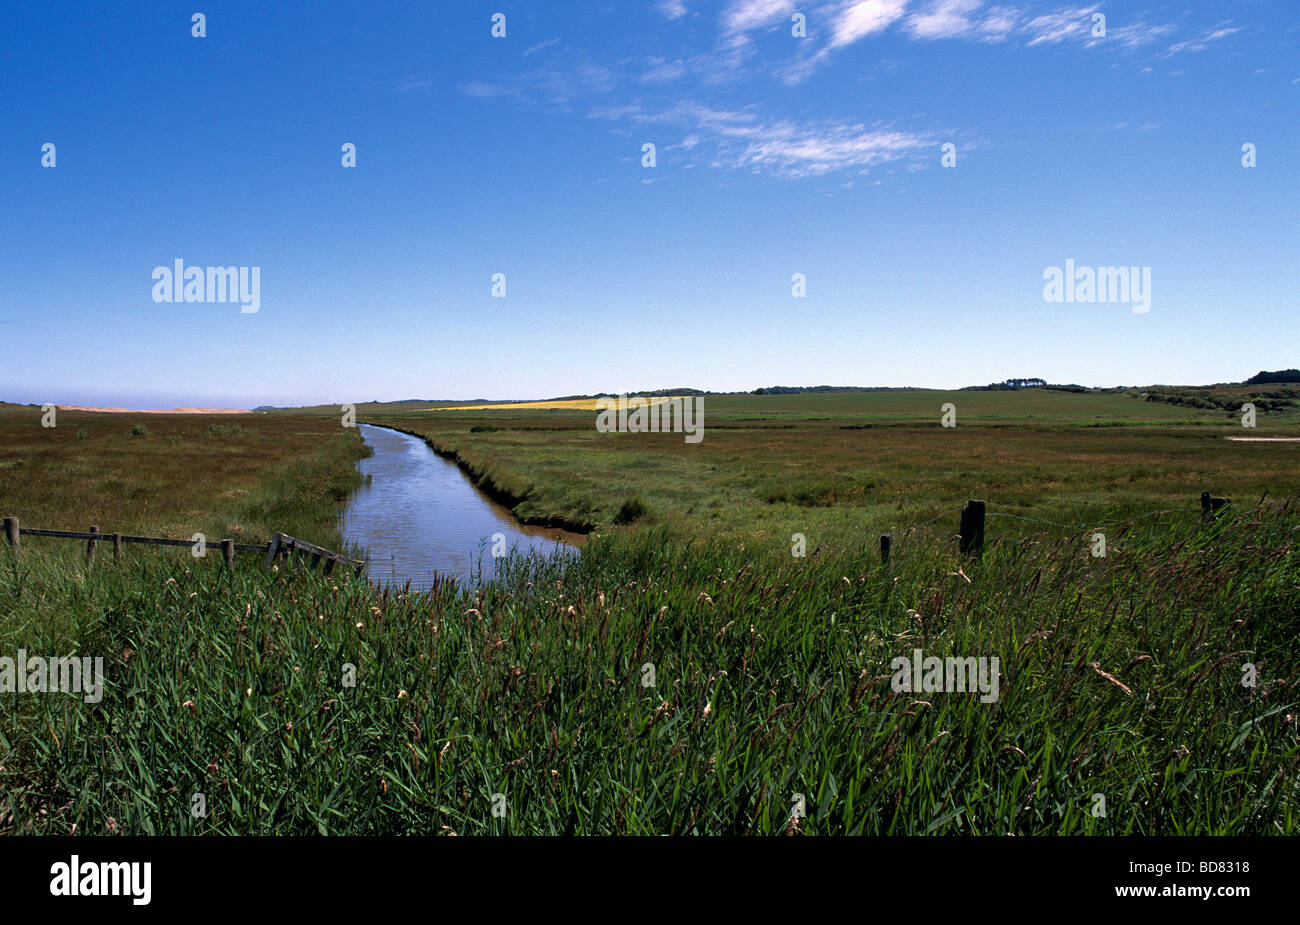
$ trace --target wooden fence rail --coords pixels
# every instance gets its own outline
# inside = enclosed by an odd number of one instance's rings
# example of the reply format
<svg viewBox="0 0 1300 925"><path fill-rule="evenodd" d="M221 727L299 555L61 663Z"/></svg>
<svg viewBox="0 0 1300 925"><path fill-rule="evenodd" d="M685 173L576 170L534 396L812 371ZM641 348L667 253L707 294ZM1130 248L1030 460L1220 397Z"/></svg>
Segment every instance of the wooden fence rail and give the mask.
<svg viewBox="0 0 1300 925"><path fill-rule="evenodd" d="M238 543L230 539L223 539L214 545L221 549L225 565L233 567L236 552L253 552L265 555L264 566L269 569L280 556L291 569L295 553L309 558L308 567L313 568L324 560L324 574L330 574L337 563L352 567L358 575L364 567L364 562L281 533L276 533L270 542L263 544ZM120 559L124 544L132 544L171 547L195 547L195 540L138 536L118 533L106 534L97 526L91 526L88 532L48 530L21 527L17 517L4 517L3 522L4 535L10 547L18 554L21 550L21 536L28 536L83 540L87 541L86 561L88 565L93 564L99 540L112 541L115 559Z"/></svg>
<svg viewBox="0 0 1300 925"><path fill-rule="evenodd" d="M246 544L223 538L219 543L226 564L233 567L235 552L265 553L264 566L269 569L282 556L291 569L295 553L308 558L308 568L314 568L324 561L323 574L330 574L335 566L340 562L352 567L360 575L365 563L302 540L277 532L267 544ZM98 540L112 540L115 559L120 559L124 543L163 546L193 546L195 541L170 538L160 538L101 533L98 526L92 526L89 532L55 531L20 527L18 517L5 517L3 521L4 535L16 554L20 549L22 535L87 540L87 564L93 564ZM959 549L965 555L980 556L984 547L986 504L983 500L970 500L961 510L959 529ZM1204 491L1200 499L1203 519L1213 517L1232 504L1229 499L1214 497ZM892 542L892 533L880 536L880 552L882 563L889 564Z"/></svg>

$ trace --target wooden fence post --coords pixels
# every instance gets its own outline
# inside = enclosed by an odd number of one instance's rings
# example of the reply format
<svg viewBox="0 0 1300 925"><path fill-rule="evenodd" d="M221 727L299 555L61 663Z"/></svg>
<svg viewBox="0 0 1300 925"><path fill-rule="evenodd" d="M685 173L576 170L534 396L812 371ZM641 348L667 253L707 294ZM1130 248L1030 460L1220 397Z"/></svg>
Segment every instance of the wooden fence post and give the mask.
<svg viewBox="0 0 1300 925"><path fill-rule="evenodd" d="M97 539L93 537L88 540L86 556L86 566L91 566L94 562L97 544ZM89 533L97 535L100 531L98 526L91 525Z"/></svg>
<svg viewBox="0 0 1300 925"><path fill-rule="evenodd" d="M18 517L6 517L4 520L4 530L7 541L16 555L20 550L20 545L21 537Z"/></svg>
<svg viewBox="0 0 1300 925"><path fill-rule="evenodd" d="M985 502L978 500L970 500L962 511L960 530L960 551L964 554L981 555L984 538Z"/></svg>
<svg viewBox="0 0 1300 925"><path fill-rule="evenodd" d="M235 542L231 539L224 539L220 543L225 563L227 567L233 568L235 560Z"/></svg>
<svg viewBox="0 0 1300 925"><path fill-rule="evenodd" d="M1212 497L1208 491L1204 491L1201 496L1202 515L1204 519L1209 517L1230 504L1230 499Z"/></svg>
<svg viewBox="0 0 1300 925"><path fill-rule="evenodd" d="M121 559L123 548L122 538L120 533L112 533L114 558L116 562Z"/></svg>
<svg viewBox="0 0 1300 925"><path fill-rule="evenodd" d="M274 565L276 557L279 552L283 534L276 533L268 544L268 552L265 560L264 567L269 570Z"/></svg>
<svg viewBox="0 0 1300 925"><path fill-rule="evenodd" d="M881 561L883 565L888 565L890 557L891 538L891 534L885 534L880 536L880 547Z"/></svg>

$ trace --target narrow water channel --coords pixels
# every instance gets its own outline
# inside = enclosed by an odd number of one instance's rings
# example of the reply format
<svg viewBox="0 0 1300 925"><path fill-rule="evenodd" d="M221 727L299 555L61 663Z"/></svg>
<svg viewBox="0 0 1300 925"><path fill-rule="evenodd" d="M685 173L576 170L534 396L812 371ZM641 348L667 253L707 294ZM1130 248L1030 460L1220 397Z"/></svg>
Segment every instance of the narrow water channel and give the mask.
<svg viewBox="0 0 1300 925"><path fill-rule="evenodd" d="M575 549L583 537L560 530L521 525L508 509L481 494L455 463L439 457L421 439L386 428L360 424L361 436L375 452L358 464L365 483L348 502L341 516L340 530L345 539L369 550L367 573L373 582L403 586L409 581L413 589L428 589L436 576L453 576L463 584L479 580L490 580L495 574L492 550L497 535L503 535L505 548L525 552L536 549L544 553Z"/></svg>

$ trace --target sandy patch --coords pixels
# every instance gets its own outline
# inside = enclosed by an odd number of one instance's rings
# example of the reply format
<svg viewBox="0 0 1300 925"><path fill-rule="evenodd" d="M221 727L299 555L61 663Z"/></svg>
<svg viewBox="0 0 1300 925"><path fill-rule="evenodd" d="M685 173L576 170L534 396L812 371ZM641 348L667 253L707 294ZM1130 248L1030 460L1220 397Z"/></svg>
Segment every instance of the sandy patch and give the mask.
<svg viewBox="0 0 1300 925"><path fill-rule="evenodd" d="M245 409L222 409L185 407L170 409L131 409L118 407L79 406L67 405L57 405L58 410L104 413L134 413L157 414L246 414L251 412Z"/></svg>

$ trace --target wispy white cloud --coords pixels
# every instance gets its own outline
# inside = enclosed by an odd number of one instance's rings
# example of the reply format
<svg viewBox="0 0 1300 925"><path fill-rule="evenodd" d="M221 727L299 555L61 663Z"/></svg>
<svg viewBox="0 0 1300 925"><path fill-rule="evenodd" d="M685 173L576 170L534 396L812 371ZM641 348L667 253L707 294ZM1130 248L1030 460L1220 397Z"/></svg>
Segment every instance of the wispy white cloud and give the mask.
<svg viewBox="0 0 1300 925"><path fill-rule="evenodd" d="M895 28L908 38L920 41L958 40L992 44L1017 39L1032 47L1074 41L1086 44L1091 39L1092 15L1101 8L1097 5L1046 8L1041 4L990 4L983 0L932 0L912 6L908 0L833 0L814 9L809 18L822 23L823 42L811 42L794 63L779 70L779 75L786 83L797 84L828 63L837 51ZM1130 47L1158 38L1173 27L1154 27L1143 25L1119 30L1119 45ZM753 3L769 3L775 0L749 0Z"/></svg>
<svg viewBox="0 0 1300 925"><path fill-rule="evenodd" d="M706 148L709 166L791 178L818 176L845 170L862 171L894 161L913 159L938 146L935 138L885 125L870 126L834 120L811 122L764 118L752 109L728 109L687 102L665 110L648 109L638 104L592 108L590 116L688 132L681 142L662 149L668 151L678 148L691 152Z"/></svg>
<svg viewBox="0 0 1300 925"><path fill-rule="evenodd" d="M477 99L490 101L505 100L523 101L525 96L521 88L501 82L470 81L460 84L458 88L462 94Z"/></svg>
<svg viewBox="0 0 1300 925"><path fill-rule="evenodd" d="M744 147L730 155L733 165L759 172L770 171L790 177L813 176L848 169L860 170L916 154L934 145L931 141L909 133L833 122L815 128L784 120L731 130L728 137L744 141Z"/></svg>
<svg viewBox="0 0 1300 925"><path fill-rule="evenodd" d="M1048 14L1031 15L1027 8L1007 5L986 5L984 0L932 0L929 4L909 13L902 27L910 37L920 40L956 39L988 43L1002 42L1016 35L1038 42L1063 40L1088 25L1087 14L1092 10L1058 10Z"/></svg>
<svg viewBox="0 0 1300 925"><path fill-rule="evenodd" d="M658 3L657 8L662 15L670 20L676 20L687 14L687 8L683 0L662 0Z"/></svg>
<svg viewBox="0 0 1300 925"><path fill-rule="evenodd" d="M1230 28L1217 28L1213 30L1206 35L1204 40L1207 42L1215 41L1219 39L1227 37L1241 31L1240 27L1232 27Z"/></svg>
<svg viewBox="0 0 1300 925"><path fill-rule="evenodd" d="M1019 11L1013 8L1002 6L995 6L986 10L979 24L975 38L990 42L996 42L1004 40L1014 31L1018 21Z"/></svg>
<svg viewBox="0 0 1300 925"><path fill-rule="evenodd" d="M1177 31L1178 27L1171 24L1152 24L1145 22L1139 22L1108 29L1105 37L1094 39L1087 44L1091 46L1105 43L1118 45L1126 49L1134 49L1162 41Z"/></svg>
<svg viewBox="0 0 1300 925"><path fill-rule="evenodd" d="M1212 29L1206 31L1197 38L1172 44L1166 51L1165 58L1183 52L1195 53L1207 50L1211 44L1235 34L1241 31L1240 27L1231 27L1226 23L1222 23Z"/></svg>
<svg viewBox="0 0 1300 925"><path fill-rule="evenodd" d="M1099 8L1095 6L1062 9L1033 17L1016 30L1026 36L1029 47L1045 44L1055 44L1074 39L1082 40L1090 37L1092 24L1091 17Z"/></svg>
<svg viewBox="0 0 1300 925"><path fill-rule="evenodd" d="M979 24L970 17L982 7L982 0L937 0L928 7L908 15L905 29L911 36L921 39L932 39L958 37L971 34L979 28Z"/></svg>
<svg viewBox="0 0 1300 925"><path fill-rule="evenodd" d="M560 42L560 38L550 38L537 43L531 46L522 53L526 57L552 46Z"/></svg>
<svg viewBox="0 0 1300 925"><path fill-rule="evenodd" d="M1150 48L1152 53L1135 61L1147 75L1158 58L1202 49L1242 31L1231 22L1223 22L1181 42L1167 43L1191 30L1183 26L1111 15L1105 36L1094 36L1094 14L1103 9L1099 3L1046 0L726 0L716 13L717 37L679 56L656 54L619 58L590 54L549 39L527 49L530 69L460 86L462 93L479 99L569 109L582 104L590 116L617 123L620 130L652 125L661 149L687 161L683 166L708 166L786 177L819 176L835 172L860 172L899 160L903 169L922 169L939 143L953 138L884 122L868 125L824 112L824 119L756 106L700 105L695 99L727 100L730 87L761 74L797 85L836 58L887 33L906 40L926 42L1016 43L1024 47L1076 46L1130 53ZM807 38L781 40L794 12L807 16ZM658 5L665 16L701 15L688 0Z"/></svg>
<svg viewBox="0 0 1300 925"><path fill-rule="evenodd" d="M647 83L664 83L679 79L687 73L687 66L681 59L669 60L656 56L651 56L648 62L649 66L640 76L640 80Z"/></svg>
<svg viewBox="0 0 1300 925"><path fill-rule="evenodd" d="M801 0L726 0L717 14L718 38L713 50L675 58L654 55L641 59L641 70L628 78L644 85L666 84L693 78L702 85L717 86L750 78L762 71L793 86L803 82L848 48L891 31L916 41L962 41L990 44L1018 42L1030 48L1075 43L1080 47L1131 52L1170 41L1183 27L1168 23L1126 20L1112 13L1105 37L1093 36L1094 15L1104 9L1100 3L1062 5L1044 0ZM616 75L590 64L586 73L549 67L515 78L516 87L477 83L465 84L463 92L486 98L522 98L539 95L554 101L567 101L579 95L581 83L612 84ZM808 37L799 39L795 51L778 62L762 60L757 35L788 27L795 11L807 16ZM1163 58L1183 52L1198 52L1241 31L1229 21L1166 47ZM689 14L687 0L665 0L655 7L672 20ZM551 48L561 40L549 38L526 49L525 58Z"/></svg>
<svg viewBox="0 0 1300 925"><path fill-rule="evenodd" d="M1106 45L1131 49L1158 42L1177 31L1178 27L1171 24L1155 24L1141 21L1109 26L1104 38L1092 35L1094 14L1103 11L1100 5L1062 7L1046 11L1034 10L1027 6L986 5L984 0L931 0L928 4L908 14L903 25L905 33L917 40L956 39L992 43L1020 37L1029 46L1056 44L1077 40L1086 47Z"/></svg>
<svg viewBox="0 0 1300 925"><path fill-rule="evenodd" d="M884 30L902 16L907 6L907 0L858 0L843 5L835 19L832 32L831 47L838 47L849 44Z"/></svg>
<svg viewBox="0 0 1300 925"><path fill-rule="evenodd" d="M534 69L493 81L470 81L459 85L460 92L467 96L490 101L502 101L564 107L587 95L612 92L618 82L618 76L613 70L600 64L584 61L572 67L562 62L549 62Z"/></svg>
<svg viewBox="0 0 1300 925"><path fill-rule="evenodd" d="M723 10L720 17L724 31L730 35L749 32L755 29L771 25L780 20L787 20L795 10L795 4L790 0L734 0Z"/></svg>
<svg viewBox="0 0 1300 925"><path fill-rule="evenodd" d="M992 43L1018 39L1029 47L1077 42L1083 47L1107 47L1132 50L1166 41L1181 29L1177 24L1119 20L1112 14L1105 36L1093 36L1094 17L1104 9L1099 3L1048 8L1040 4L991 4L983 0L930 0L897 16L906 0L873 0L871 9L856 10L864 4L842 5L832 12L837 18L830 49L872 35L899 20L902 33L915 40L959 40ZM1172 45L1169 53L1204 50L1210 43L1232 35L1241 30L1224 22L1198 38ZM825 46L820 54L809 55L795 76L804 76L827 59ZM855 19L862 25L855 29Z"/></svg>
<svg viewBox="0 0 1300 925"><path fill-rule="evenodd" d="M903 16L909 0L835 0L814 9L809 18L810 22L830 25L828 29L820 26L810 27L810 34L795 61L777 71L779 78L790 85L800 83L832 58L837 51L860 40L882 32ZM813 35L830 35L824 43L817 43Z"/></svg>

